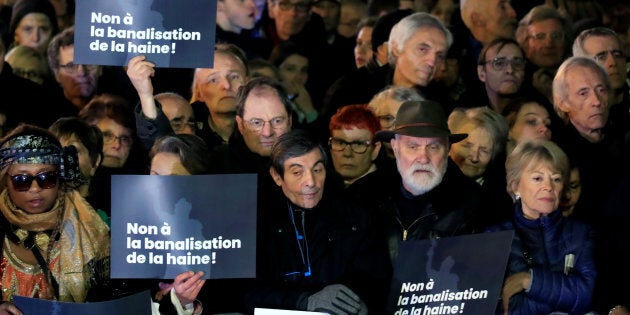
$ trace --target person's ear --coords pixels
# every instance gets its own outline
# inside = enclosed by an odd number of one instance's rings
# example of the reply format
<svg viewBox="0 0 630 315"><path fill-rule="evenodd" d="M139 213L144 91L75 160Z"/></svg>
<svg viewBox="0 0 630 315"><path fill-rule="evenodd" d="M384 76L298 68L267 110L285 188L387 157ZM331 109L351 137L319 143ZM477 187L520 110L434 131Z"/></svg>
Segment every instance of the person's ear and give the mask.
<svg viewBox="0 0 630 315"><path fill-rule="evenodd" d="M478 77L480 81L485 83L486 81L486 73L483 65L478 65L477 67L477 71Z"/></svg>
<svg viewBox="0 0 630 315"><path fill-rule="evenodd" d="M380 141L374 143L374 149L372 153L371 160L374 161L375 161L379 154L382 144Z"/></svg>
<svg viewBox="0 0 630 315"><path fill-rule="evenodd" d="M238 115L235 116L236 119L237 127L240 133L243 134L245 131L244 126L244 122L242 118Z"/></svg>
<svg viewBox="0 0 630 315"><path fill-rule="evenodd" d="M281 176L279 175L273 166L272 165L269 169L270 174L277 186L282 186L283 181L282 180Z"/></svg>
<svg viewBox="0 0 630 315"><path fill-rule="evenodd" d="M275 7L274 0L268 0L267 3L268 10L268 14L271 19L275 19L275 14L273 9L274 5Z"/></svg>
<svg viewBox="0 0 630 315"><path fill-rule="evenodd" d="M90 171L90 175L93 176L94 176L97 169L100 165L101 165L103 156L101 152L100 154L98 154L96 161L92 164L92 168Z"/></svg>

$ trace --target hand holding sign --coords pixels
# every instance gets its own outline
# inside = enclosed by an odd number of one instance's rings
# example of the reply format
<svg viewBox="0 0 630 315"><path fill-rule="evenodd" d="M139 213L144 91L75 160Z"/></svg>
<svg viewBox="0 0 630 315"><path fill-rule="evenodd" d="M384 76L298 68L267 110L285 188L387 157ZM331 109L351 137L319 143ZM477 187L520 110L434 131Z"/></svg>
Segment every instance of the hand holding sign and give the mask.
<svg viewBox="0 0 630 315"><path fill-rule="evenodd" d="M10 303L7 302L7 303L0 304L0 314L4 314L21 315L23 314L14 304Z"/></svg>
<svg viewBox="0 0 630 315"><path fill-rule="evenodd" d="M129 62L127 68L127 74L138 94L143 113L148 119L155 119L157 116L157 110L153 96L153 87L151 79L155 74L155 64L146 60L146 56L142 55L132 58Z"/></svg>

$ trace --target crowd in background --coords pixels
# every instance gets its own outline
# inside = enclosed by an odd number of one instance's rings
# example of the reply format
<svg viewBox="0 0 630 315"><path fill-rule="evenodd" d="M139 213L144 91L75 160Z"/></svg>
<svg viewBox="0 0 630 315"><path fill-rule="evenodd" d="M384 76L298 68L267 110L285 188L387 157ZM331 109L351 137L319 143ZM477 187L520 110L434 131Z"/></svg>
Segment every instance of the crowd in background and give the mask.
<svg viewBox="0 0 630 315"><path fill-rule="evenodd" d="M125 67L74 64L74 0L0 0L0 149L0 227L3 245L0 278L4 302L18 295L77 302L106 300L149 288L161 314L250 313L257 307L325 311L336 314L392 313L386 301L393 263L401 243L409 239L427 239L508 229L516 231L497 314L630 314L630 231L630 2L619 0L267 0L217 0L216 45L207 58L213 58L213 68L182 69L158 67L144 56L134 56ZM109 246L105 246L111 213L111 176L121 174L181 175L258 173L258 254L256 279L200 280L200 273L185 273L167 282L105 279ZM78 280L58 271L68 263L63 252L74 240L62 232L68 223L96 244L83 244L83 274ZM0 304L0 314L20 314L11 303ZM23 266L35 266L36 273L19 272ZM47 246L33 246L44 233ZM47 152L30 156L33 147Z"/></svg>

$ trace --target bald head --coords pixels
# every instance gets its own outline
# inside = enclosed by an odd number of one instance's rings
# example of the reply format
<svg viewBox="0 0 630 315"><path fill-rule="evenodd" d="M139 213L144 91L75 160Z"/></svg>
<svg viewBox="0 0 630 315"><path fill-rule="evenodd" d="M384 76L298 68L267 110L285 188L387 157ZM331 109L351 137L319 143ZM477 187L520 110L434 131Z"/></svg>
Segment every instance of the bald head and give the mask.
<svg viewBox="0 0 630 315"><path fill-rule="evenodd" d="M162 111L169 120L173 131L177 134L194 134L195 128L194 116L192 108L188 101L178 94L168 92L166 93L161 93L156 95L155 98L162 106Z"/></svg>

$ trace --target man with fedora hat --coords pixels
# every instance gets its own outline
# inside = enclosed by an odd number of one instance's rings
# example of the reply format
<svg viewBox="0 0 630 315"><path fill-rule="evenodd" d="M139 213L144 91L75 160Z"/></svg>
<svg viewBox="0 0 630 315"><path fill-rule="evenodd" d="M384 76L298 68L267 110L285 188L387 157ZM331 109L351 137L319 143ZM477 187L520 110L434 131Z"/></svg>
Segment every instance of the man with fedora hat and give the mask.
<svg viewBox="0 0 630 315"><path fill-rule="evenodd" d="M400 177L397 181L385 186L389 189L378 206L377 214L382 224L392 260L397 256L399 244L409 239L431 239L470 233L474 231L473 216L480 204L480 187L473 181L464 175L448 156L450 145L466 138L467 134L452 134L448 128L446 116L440 104L432 101L405 101L398 110L394 129L377 132L376 136L379 140L391 143Z"/></svg>

